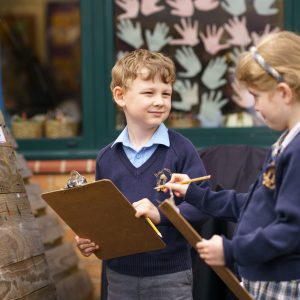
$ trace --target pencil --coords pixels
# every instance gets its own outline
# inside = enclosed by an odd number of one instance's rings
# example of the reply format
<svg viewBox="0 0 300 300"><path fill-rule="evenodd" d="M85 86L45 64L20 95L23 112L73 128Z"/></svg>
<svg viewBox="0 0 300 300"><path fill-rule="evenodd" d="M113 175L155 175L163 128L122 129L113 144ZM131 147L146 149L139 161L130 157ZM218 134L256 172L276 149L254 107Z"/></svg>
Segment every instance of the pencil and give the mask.
<svg viewBox="0 0 300 300"><path fill-rule="evenodd" d="M176 182L176 183L181 184L188 184L194 182L206 180L209 180L211 177L211 175L206 175L208 176L204 176L188 180L180 182ZM162 189L166 187L165 185L161 185L154 188L155 189Z"/></svg>
<svg viewBox="0 0 300 300"><path fill-rule="evenodd" d="M150 219L149 217L146 217L146 219L151 227L152 227L157 234L162 238L162 235L154 224Z"/></svg>

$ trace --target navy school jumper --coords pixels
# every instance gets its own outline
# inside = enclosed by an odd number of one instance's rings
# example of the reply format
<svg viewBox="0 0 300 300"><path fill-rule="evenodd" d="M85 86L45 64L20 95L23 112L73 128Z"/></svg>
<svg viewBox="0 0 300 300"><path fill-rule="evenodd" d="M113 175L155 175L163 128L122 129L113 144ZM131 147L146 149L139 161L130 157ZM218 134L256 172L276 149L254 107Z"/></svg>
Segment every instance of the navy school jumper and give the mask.
<svg viewBox="0 0 300 300"><path fill-rule="evenodd" d="M223 237L226 264L231 265L236 261L241 277L253 281L287 281L300 279L300 240L299 236L300 230L300 134L298 134L274 160L270 151L262 170L248 193L237 193L233 190L216 192L191 184L188 189L185 197L186 201L196 206L204 212L213 216L238 223L232 241Z"/></svg>
<svg viewBox="0 0 300 300"><path fill-rule="evenodd" d="M111 143L100 151L96 161L96 180L105 179L110 179L127 198L132 203L146 197L157 207L161 201L168 197L168 194L154 190L155 186L169 180L172 173L186 173L192 178L206 175L205 169L199 155L191 142L180 134L172 130L168 129L170 144L170 148L160 144L151 157L141 166L137 168L133 166L127 157L120 143L111 147ZM117 272L124 274L135 276L150 276L166 274L182 271L191 268L191 260L190 247L186 241L182 236L165 217L161 213L161 223L157 225L158 229L162 234L164 241L167 245L165 249L107 260L106 263L108 267ZM175 201L184 217L191 222L204 222L209 218L194 206L175 197ZM202 183L205 187L208 183Z"/></svg>

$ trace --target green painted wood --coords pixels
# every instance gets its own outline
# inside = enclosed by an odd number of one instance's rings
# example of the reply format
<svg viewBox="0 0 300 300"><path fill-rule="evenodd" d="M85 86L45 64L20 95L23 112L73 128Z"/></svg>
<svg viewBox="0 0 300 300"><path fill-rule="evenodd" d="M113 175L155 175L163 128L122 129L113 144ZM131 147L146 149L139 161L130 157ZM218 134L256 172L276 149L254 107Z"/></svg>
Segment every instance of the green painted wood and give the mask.
<svg viewBox="0 0 300 300"><path fill-rule="evenodd" d="M110 81L110 72L115 59L113 56L114 50L113 33L115 30L115 23L113 19L113 1L109 0L81 0L82 40L82 97L84 122L83 125L83 136L69 139L51 140L47 139L35 140L18 140L19 150L28 159L40 159L95 158L97 151L102 147L112 141L120 133L114 128L115 120L115 108L109 87ZM244 144L256 146L268 147L275 141L279 134L264 127L253 127L249 128L213 128L205 129L201 128L183 129L178 130L191 140L196 147L200 148L218 144ZM282 0L284 7L284 22L285 28L300 33L300 1L294 0Z"/></svg>

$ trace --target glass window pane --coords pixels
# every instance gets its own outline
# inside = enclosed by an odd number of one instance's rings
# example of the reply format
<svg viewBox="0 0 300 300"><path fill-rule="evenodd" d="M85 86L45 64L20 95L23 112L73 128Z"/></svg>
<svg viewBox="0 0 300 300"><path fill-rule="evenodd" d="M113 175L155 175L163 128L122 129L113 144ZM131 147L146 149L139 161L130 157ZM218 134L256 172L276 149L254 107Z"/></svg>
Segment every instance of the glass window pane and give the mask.
<svg viewBox="0 0 300 300"><path fill-rule="evenodd" d="M234 64L240 52L254 44L266 33L283 28L283 1L255 1L251 0L235 1L198 1L191 0L174 1L172 5L162 1L156 2L144 0L137 1L116 2L114 12L115 24L115 57L117 58L137 48L146 48L153 51L160 51L172 57L176 64L177 70L177 80L174 86L172 110L168 120L168 126L176 128L241 127L265 126L256 115L253 106L253 99L244 91L234 84ZM116 128L122 128L125 122L121 112L116 111Z"/></svg>
<svg viewBox="0 0 300 300"><path fill-rule="evenodd" d="M81 88L80 5L79 0L65 1L31 0L0 0L0 52L4 106L6 113L10 118L10 122L16 138L62 138L80 135L82 126L81 99Z"/></svg>

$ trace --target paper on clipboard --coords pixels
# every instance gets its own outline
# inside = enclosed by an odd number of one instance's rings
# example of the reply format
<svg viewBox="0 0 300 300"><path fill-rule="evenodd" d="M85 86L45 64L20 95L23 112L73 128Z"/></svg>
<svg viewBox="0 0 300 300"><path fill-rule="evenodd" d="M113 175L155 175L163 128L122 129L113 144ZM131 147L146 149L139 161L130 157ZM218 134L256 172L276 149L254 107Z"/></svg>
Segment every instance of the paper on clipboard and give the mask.
<svg viewBox="0 0 300 300"><path fill-rule="evenodd" d="M157 250L165 248L165 244L144 218L136 218L134 209L131 204L110 180L100 180L95 182L72 188L43 193L42 197L64 221L78 236L90 239L100 246L95 255L101 259L107 259L144 252Z"/></svg>

